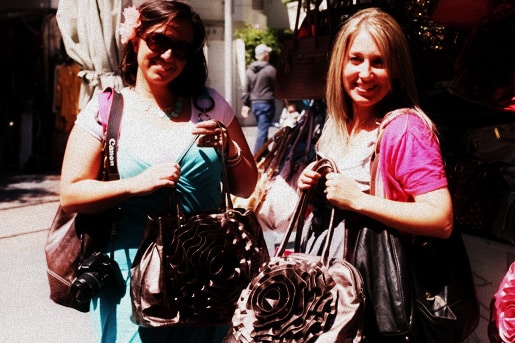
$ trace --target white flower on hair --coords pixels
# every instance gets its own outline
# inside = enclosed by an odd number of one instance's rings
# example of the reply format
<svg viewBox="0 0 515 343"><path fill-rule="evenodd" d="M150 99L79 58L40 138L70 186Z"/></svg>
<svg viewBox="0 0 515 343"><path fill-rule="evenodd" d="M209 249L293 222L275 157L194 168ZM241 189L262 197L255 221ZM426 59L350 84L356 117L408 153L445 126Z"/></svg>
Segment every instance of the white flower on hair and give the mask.
<svg viewBox="0 0 515 343"><path fill-rule="evenodd" d="M136 28L141 25L140 14L138 10L135 6L131 6L124 9L123 14L126 22L120 24L119 32L120 30L121 44L125 44L136 37Z"/></svg>

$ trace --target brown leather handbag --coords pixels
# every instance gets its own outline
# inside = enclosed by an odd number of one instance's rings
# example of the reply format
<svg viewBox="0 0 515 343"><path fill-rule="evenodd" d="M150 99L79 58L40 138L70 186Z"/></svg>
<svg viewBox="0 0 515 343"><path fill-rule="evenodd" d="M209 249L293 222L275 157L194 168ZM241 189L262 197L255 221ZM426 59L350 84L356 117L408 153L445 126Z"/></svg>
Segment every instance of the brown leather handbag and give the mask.
<svg viewBox="0 0 515 343"><path fill-rule="evenodd" d="M259 271L259 267L269 260L268 252L260 226L253 211L233 207L228 186L226 164L224 163L222 183L223 205L220 210L200 213L186 218L176 198L175 190L171 192L169 211L163 215L150 215L143 239L131 268L131 291L133 311L132 319L136 324L146 327L162 327L178 325L211 325L229 323L239 296L248 283Z"/></svg>
<svg viewBox="0 0 515 343"><path fill-rule="evenodd" d="M297 238L301 237L304 224L304 216L309 193L303 192L297 205L288 229L274 258L267 264L242 293L232 320L232 328L225 339L225 343L250 342L359 342L361 338L361 328L363 324L365 302L363 280L357 269L344 259L329 258L329 252L334 230L334 207L331 213L328 233L321 256L311 255L300 252L301 240L296 238L295 253L285 255L285 248L291 234L297 229ZM327 168L335 171L335 165L330 160L322 159L312 168L321 172Z"/></svg>
<svg viewBox="0 0 515 343"><path fill-rule="evenodd" d="M109 240L110 226L112 222L110 211L98 214L79 214L65 211L59 206L50 228L45 246L45 252L50 293L50 298L55 302L61 305L73 308L82 312L89 312L89 302L78 301L70 291L72 283L76 276L79 262L97 251L101 251ZM100 97L99 114L106 125L108 140L113 140L116 147L123 106L123 100L122 95L108 87ZM103 154L103 167L99 179L108 180L119 179L116 162L116 155L112 155L112 163L108 163L109 159L109 152L104 143ZM112 149L111 153L116 153L116 149Z"/></svg>

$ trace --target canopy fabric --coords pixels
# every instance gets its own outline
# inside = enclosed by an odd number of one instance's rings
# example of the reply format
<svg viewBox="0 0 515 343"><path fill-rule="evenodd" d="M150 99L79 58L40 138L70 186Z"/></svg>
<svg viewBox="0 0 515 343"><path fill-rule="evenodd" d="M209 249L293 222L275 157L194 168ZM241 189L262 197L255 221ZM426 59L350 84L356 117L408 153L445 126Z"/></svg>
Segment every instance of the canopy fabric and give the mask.
<svg viewBox="0 0 515 343"><path fill-rule="evenodd" d="M132 0L59 0L56 18L68 56L81 66L81 70L78 74L82 81L79 103L79 109L82 109L95 93L100 93L105 87L112 87L117 90L123 87L123 82L119 73L120 54L119 49L119 26L123 8L132 4Z"/></svg>

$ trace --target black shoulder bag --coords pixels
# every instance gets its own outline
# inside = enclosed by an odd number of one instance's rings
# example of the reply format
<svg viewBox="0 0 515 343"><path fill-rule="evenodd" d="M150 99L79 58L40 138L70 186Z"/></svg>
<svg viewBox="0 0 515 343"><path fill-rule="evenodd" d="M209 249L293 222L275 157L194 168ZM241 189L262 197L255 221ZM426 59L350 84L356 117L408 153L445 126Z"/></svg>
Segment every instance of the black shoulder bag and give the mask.
<svg viewBox="0 0 515 343"><path fill-rule="evenodd" d="M409 235L402 235L397 231L367 217L358 235L353 257L353 263L360 271L364 279L367 303L365 330L367 342L414 342L437 343L460 343L475 330L479 320L479 306L468 256L460 232L455 229L449 239L442 239ZM379 151L377 149L371 165L372 175L372 193L382 197L382 186L378 180Z"/></svg>

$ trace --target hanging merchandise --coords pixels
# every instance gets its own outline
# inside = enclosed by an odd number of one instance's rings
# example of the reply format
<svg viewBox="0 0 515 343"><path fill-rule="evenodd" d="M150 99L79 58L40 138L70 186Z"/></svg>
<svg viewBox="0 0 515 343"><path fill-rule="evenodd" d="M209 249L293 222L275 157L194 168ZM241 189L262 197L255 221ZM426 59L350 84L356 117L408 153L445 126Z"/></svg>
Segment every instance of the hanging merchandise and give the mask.
<svg viewBox="0 0 515 343"><path fill-rule="evenodd" d="M468 101L499 111L515 112L515 49L513 49L513 37L515 37L515 4L511 1L500 1L498 5L492 8L488 14L469 35L456 61L456 70L455 75L449 87L450 91Z"/></svg>
<svg viewBox="0 0 515 343"><path fill-rule="evenodd" d="M258 181L254 190L249 198L234 198L234 203L241 207L254 211L264 232L270 253L273 254L274 247L286 229L293 214L295 203L299 198L300 194L297 190L297 180L301 172L310 162L314 161L316 156L315 145L322 129L326 110L325 103L321 101L312 101L311 107L307 108L293 127L287 126L280 129L262 147L254 156L257 163L259 175Z"/></svg>
<svg viewBox="0 0 515 343"><path fill-rule="evenodd" d="M81 79L77 76L81 68L76 63L70 62L57 65L55 69L55 86L54 93L53 110L56 115L56 129L60 132L70 132L74 124L77 115L79 111L79 99L81 83Z"/></svg>
<svg viewBox="0 0 515 343"><path fill-rule="evenodd" d="M479 23L482 18L486 16L490 8L492 1L490 0L477 0L473 1L463 0L439 0L432 14L431 19L440 24L441 24L460 29L470 29L475 27Z"/></svg>
<svg viewBox="0 0 515 343"><path fill-rule="evenodd" d="M281 49L278 62L275 86L275 97L279 99L297 100L302 99L325 99L325 90L326 76L332 49L332 42L341 20L359 8L359 6L337 1L329 4L326 9L321 9L321 0L298 0L298 4L293 38L285 41ZM301 8L307 11L306 16L300 26Z"/></svg>

